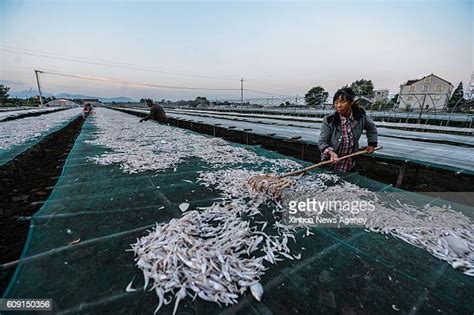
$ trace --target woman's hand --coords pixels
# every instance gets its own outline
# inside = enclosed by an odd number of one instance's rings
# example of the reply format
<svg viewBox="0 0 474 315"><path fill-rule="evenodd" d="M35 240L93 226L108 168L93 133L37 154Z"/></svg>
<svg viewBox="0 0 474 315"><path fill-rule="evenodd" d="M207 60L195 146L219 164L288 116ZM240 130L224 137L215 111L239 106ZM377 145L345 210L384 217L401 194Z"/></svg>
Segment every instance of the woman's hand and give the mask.
<svg viewBox="0 0 474 315"><path fill-rule="evenodd" d="M369 154L374 152L375 151L375 147L373 146L369 146L365 147L365 149Z"/></svg>
<svg viewBox="0 0 474 315"><path fill-rule="evenodd" d="M330 160L334 165L338 160L338 156L334 151L330 151L329 153L328 151L329 158L330 156Z"/></svg>

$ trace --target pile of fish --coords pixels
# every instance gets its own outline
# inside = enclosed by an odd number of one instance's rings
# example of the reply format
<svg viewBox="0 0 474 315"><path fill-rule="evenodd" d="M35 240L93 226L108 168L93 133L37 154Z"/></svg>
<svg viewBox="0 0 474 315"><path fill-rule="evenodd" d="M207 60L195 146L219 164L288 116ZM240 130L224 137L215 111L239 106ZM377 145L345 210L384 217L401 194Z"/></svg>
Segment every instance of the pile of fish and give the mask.
<svg viewBox="0 0 474 315"><path fill-rule="evenodd" d="M227 213L235 211L236 204L217 204L205 211L189 211L182 218L174 219L167 223L159 225L146 236L139 239L131 246L137 258L137 266L142 270L145 280L145 289L150 286L150 290L155 290L159 301L156 311L176 297L174 312L176 312L180 300L188 296L194 299L198 297L204 300L226 305L237 303L239 296L250 288L252 294L258 300L262 298L263 290L259 280L265 269L263 264L264 256L256 257L261 244L265 242L265 237L256 233L256 228L251 228L247 222Z"/></svg>
<svg viewBox="0 0 474 315"><path fill-rule="evenodd" d="M263 288L259 281L265 270L264 262L274 264L284 259L301 259L301 254L293 254L289 247L290 241L296 242L294 227L281 225L277 220L273 225L265 221L254 221L253 226L246 220L241 219L260 216L259 206L270 200L268 195L260 195L251 200L244 200L243 195L247 196L254 193L244 185L244 178L249 175L248 171L235 169L200 174L200 180L207 188L215 183L236 185L237 190L223 191L224 201L196 210L185 212L181 218L172 220L167 223L159 224L147 235L139 239L131 246L136 258L136 264L143 273L145 281L144 289L155 290L158 297L156 312L164 305L171 303L173 295L175 297L174 314L182 298L188 296L193 300L198 297L204 300L226 305L237 303L239 297L249 289L253 297L258 301L262 300ZM277 227L277 235L271 235L269 231ZM223 177L228 180L215 182ZM132 290L130 284L128 290ZM230 172L233 176L228 176Z"/></svg>
<svg viewBox="0 0 474 315"><path fill-rule="evenodd" d="M138 268L144 273L145 289L154 290L158 297L158 310L175 298L174 313L181 301L187 296L226 305L237 303L239 296L250 289L252 295L258 300L262 299L263 289L260 279L268 266L284 259L301 259L295 236L300 227L283 225L279 218L279 212L284 211L283 206L270 194L261 193L252 189L248 184L248 178L263 173L276 173L282 168L286 170L302 167L290 159L271 159L260 156L239 146L231 145L222 140L195 134L176 128L150 123L136 128L137 119L128 115L105 109L107 116L97 115L96 121L99 131L96 138L90 142L107 147L111 151L91 159L96 163L121 165L124 172L161 171L176 167L190 158L197 158L209 164L213 170L199 173L198 183L218 191L223 200L210 206L183 212L182 217L160 224L132 245ZM283 198L300 198L306 195L323 200L371 200L375 202L375 210L369 216L365 226L367 232L390 234L408 243L423 249L461 270L467 275L474 276L474 226L470 218L450 208L431 205L415 206L401 196L373 192L341 179L336 174L310 174L299 179L290 187L286 188ZM270 221L267 214L264 221L261 212L262 206L271 209L273 216ZM368 216L365 211L352 216ZM249 170L255 165L259 165L260 170ZM334 208L332 215L342 215Z"/></svg>
<svg viewBox="0 0 474 315"><path fill-rule="evenodd" d="M14 146L19 145L25 142L36 138L40 136L50 129L60 125L76 116L76 117L81 113L81 109L77 108L70 109L42 115L40 118L36 117L29 117L3 122L0 123L0 150L6 150Z"/></svg>

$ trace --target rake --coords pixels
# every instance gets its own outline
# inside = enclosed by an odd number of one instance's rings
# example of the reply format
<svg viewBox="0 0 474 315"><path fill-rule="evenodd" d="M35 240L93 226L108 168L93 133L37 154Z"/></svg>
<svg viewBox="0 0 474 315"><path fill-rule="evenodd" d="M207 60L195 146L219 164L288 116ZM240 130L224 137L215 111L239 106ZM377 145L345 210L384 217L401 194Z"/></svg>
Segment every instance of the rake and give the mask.
<svg viewBox="0 0 474 315"><path fill-rule="evenodd" d="M251 189L257 192L261 192L270 194L274 197L280 197L283 189L291 186L294 184L294 180L287 178L292 176L303 175L309 171L325 165L332 164L331 160L327 160L321 162L302 169L282 174L283 175L269 174L262 174L253 176L248 180L248 184ZM345 159L368 153L366 150L362 150L342 157L339 157L336 161L336 163ZM376 147L375 150L379 150L383 147Z"/></svg>

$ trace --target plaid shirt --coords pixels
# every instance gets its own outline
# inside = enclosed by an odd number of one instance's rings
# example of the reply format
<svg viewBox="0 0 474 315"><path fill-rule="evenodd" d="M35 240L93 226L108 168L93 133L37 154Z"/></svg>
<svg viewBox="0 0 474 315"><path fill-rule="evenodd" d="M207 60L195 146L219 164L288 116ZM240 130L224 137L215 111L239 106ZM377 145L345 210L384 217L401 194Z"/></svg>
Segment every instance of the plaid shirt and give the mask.
<svg viewBox="0 0 474 315"><path fill-rule="evenodd" d="M352 114L348 117L340 116L342 136L341 142L336 152L339 158L340 157L353 153L355 142L354 135L352 130L356 122L353 117ZM356 162L356 158L349 158L339 162L334 165L334 170L342 172L348 172L352 170L355 166ZM328 155L329 151L333 151L333 148L327 148L323 154Z"/></svg>

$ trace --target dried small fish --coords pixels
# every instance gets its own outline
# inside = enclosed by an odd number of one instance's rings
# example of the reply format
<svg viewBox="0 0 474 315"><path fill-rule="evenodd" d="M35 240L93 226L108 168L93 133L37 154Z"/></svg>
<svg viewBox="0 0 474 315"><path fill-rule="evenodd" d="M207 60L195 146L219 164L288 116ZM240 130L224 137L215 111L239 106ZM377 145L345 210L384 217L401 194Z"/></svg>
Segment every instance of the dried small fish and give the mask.
<svg viewBox="0 0 474 315"><path fill-rule="evenodd" d="M132 284L134 279L133 278L127 286L125 290L127 292L133 292L138 291L134 288L132 288Z"/></svg>
<svg viewBox="0 0 474 315"><path fill-rule="evenodd" d="M259 283L254 284L250 287L251 293L255 299L259 302L261 301L263 294L263 289L262 285L258 282Z"/></svg>
<svg viewBox="0 0 474 315"><path fill-rule="evenodd" d="M255 153L238 146L228 144L225 140L218 138L213 138L188 132L182 129L164 125L146 124L136 129L136 119L126 114L107 109L102 109L95 117L94 124L96 124L99 130L94 139L85 142L104 146L112 150L99 156L87 158L92 162L104 165L119 164L123 171L131 174L146 171L162 171L168 169L177 170L177 165L192 157L196 157L205 161L213 167L222 167L230 165L272 163L278 166L295 168L300 166L297 162L285 159L273 160L260 156ZM167 140L155 141L166 137Z"/></svg>
<svg viewBox="0 0 474 315"><path fill-rule="evenodd" d="M284 259L301 259L301 254L295 255L289 245L297 247L296 226L282 224L277 217L282 210L282 204L276 202L274 195L252 191L246 181L252 176L264 173L278 173L279 168L289 169L302 167L298 163L288 159L272 159L260 156L244 147L231 145L221 139L203 136L172 127L149 123L136 129L136 119L125 114L104 109L107 115L98 114L94 120L99 130L95 139L87 142L107 147L109 152L88 159L96 163L104 165L117 164L123 172L132 174L148 171L156 172L177 170L180 164L191 158L196 158L208 163L208 171L200 172L197 182L205 187L220 192L219 201L212 205L187 212L189 206L179 205L183 217L157 224L148 234L138 239L132 246L137 266L143 273L146 288L154 289L158 297L157 311L174 300L175 313L181 300L187 296L225 305L237 303L238 297L250 289L252 295L258 300L262 299L263 289L260 280L268 266ZM463 270L464 274L474 277L473 235L471 220L460 213L448 208L427 205L426 209L396 200L392 200L343 180L336 175L323 173L308 175L285 189L285 197L298 196L310 193L320 199L359 200L375 200L377 210L369 217L364 229L368 231L392 235L408 243L421 248ZM261 228L250 222L255 218L261 220L261 209L264 205L273 211L273 218L262 224ZM277 192L283 188L268 181L269 192ZM340 215L339 210L333 209L328 212L333 215ZM255 170L255 165L266 165L261 169ZM307 230L305 235L312 236L311 232Z"/></svg>
<svg viewBox="0 0 474 315"><path fill-rule="evenodd" d="M0 150L6 150L10 148L21 144L33 139L37 138L51 129L62 125L76 116L80 115L82 109L76 108L71 108L73 109L64 110L44 115L42 115L40 120L38 117L30 117L2 122L0 125ZM43 112L43 109L39 110Z"/></svg>
<svg viewBox="0 0 474 315"><path fill-rule="evenodd" d="M182 212L186 211L189 207L189 203L181 203L179 206L179 208L181 211Z"/></svg>
<svg viewBox="0 0 474 315"><path fill-rule="evenodd" d="M183 299L188 293L206 300L227 305L235 303L240 292L239 283L244 283L247 287L257 283L265 268L262 263L256 257L247 258L246 251L254 253L259 249L251 246L259 239L252 233L250 225L234 214L244 210L244 205L240 204L216 204L204 211L188 211L180 219L173 219L168 223L156 225L149 235L140 238L131 246L137 257L137 266L142 270L145 280L145 288L148 284L148 278L152 282L152 286L161 294L171 296L172 292L176 292L175 312L179 304L179 300Z"/></svg>
<svg viewBox="0 0 474 315"><path fill-rule="evenodd" d="M79 243L81 240L82 239L78 238L74 240L70 242L69 241L69 245L73 245Z"/></svg>
<svg viewBox="0 0 474 315"><path fill-rule="evenodd" d="M44 108L28 109L25 108L17 110L8 110L8 108L0 108L0 120L7 118L13 117L27 113L27 114L36 113L42 113L50 111L54 111L58 109L57 108L51 107L48 108Z"/></svg>

